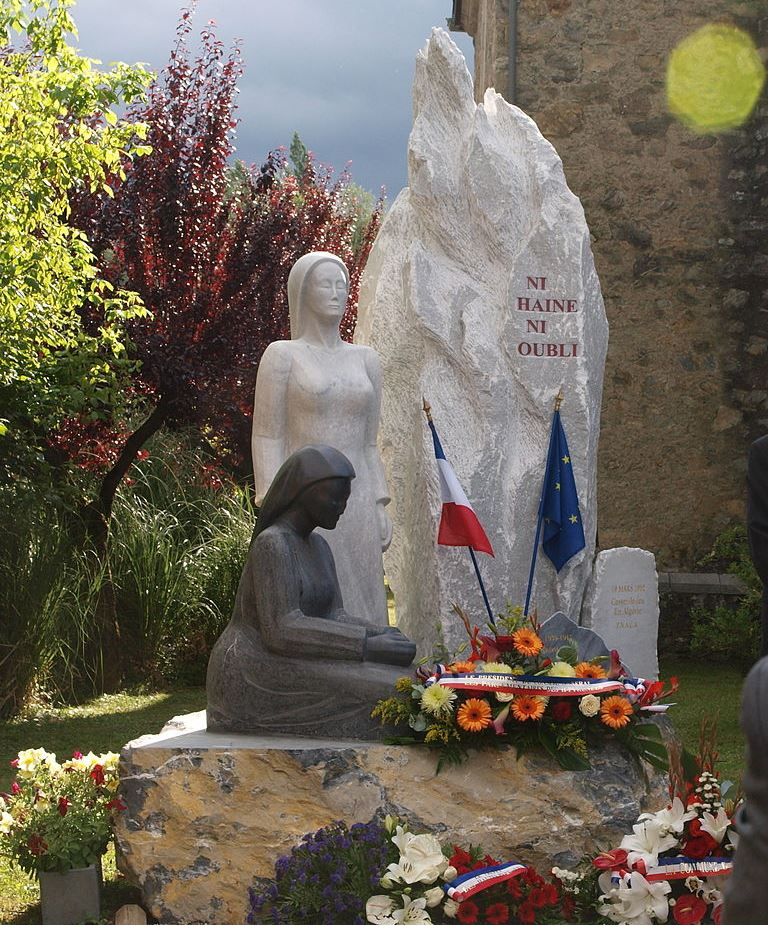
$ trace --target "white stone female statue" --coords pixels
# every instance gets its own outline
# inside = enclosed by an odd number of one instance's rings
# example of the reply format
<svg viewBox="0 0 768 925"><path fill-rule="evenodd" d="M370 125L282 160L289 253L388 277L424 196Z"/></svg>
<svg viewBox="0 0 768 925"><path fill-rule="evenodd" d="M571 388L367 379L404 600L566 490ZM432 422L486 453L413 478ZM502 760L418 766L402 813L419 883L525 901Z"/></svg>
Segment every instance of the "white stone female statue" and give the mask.
<svg viewBox="0 0 768 925"><path fill-rule="evenodd" d="M381 374L378 356L371 348L343 342L338 331L348 297L349 273L343 261L329 252L312 252L301 257L292 267L287 284L292 340L272 342L263 354L256 380L252 436L252 450L256 497L261 500L280 466L293 452L307 445L322 443L341 451L352 463L357 474L344 518L335 531L321 531L333 552L345 610L373 626L387 625L387 611L383 575L382 552L390 545L392 526L385 509L390 500L377 444L381 398Z"/></svg>

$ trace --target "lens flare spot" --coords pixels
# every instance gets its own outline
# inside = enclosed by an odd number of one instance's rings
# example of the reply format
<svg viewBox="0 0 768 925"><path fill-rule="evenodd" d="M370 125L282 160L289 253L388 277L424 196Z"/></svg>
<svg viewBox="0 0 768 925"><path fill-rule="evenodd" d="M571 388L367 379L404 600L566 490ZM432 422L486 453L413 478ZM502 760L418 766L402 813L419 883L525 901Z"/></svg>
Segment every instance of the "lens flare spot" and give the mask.
<svg viewBox="0 0 768 925"><path fill-rule="evenodd" d="M670 112L697 133L717 133L740 126L748 119L761 93L766 78L765 67L751 37L741 29L725 24L710 24L699 29L680 42L670 55L666 75L667 99Z"/></svg>

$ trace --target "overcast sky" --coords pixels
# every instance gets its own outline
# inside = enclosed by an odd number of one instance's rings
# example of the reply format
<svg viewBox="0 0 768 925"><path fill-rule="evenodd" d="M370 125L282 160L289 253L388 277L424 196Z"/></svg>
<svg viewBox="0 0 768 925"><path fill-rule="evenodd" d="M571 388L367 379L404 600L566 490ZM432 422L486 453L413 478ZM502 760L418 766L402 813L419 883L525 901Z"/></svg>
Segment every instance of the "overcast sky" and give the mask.
<svg viewBox="0 0 768 925"><path fill-rule="evenodd" d="M406 146L411 124L411 91L416 53L426 42L433 26L444 26L453 9L451 0L208 0L199 0L195 21L195 32L212 18L225 45L240 38L245 71L239 85L237 155L245 161L261 163L269 150L289 143L295 130L321 163L333 166L339 173L350 160L353 180L375 192L385 184L390 203L406 182ZM109 61L143 62L156 71L168 61L184 0L79 0L72 11L79 30L79 46L85 55ZM453 35L472 69L472 44L467 35Z"/></svg>

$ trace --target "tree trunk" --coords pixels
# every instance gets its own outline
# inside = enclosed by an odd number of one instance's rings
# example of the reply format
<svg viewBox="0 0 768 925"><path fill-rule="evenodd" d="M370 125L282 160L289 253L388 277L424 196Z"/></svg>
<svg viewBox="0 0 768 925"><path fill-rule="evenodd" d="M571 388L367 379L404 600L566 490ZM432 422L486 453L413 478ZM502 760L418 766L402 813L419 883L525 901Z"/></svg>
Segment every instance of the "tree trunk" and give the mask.
<svg viewBox="0 0 768 925"><path fill-rule="evenodd" d="M85 527L97 553L99 564L104 566L105 572L96 604L95 622L89 653L85 656L93 672L96 687L99 692L113 692L119 689L124 671L116 597L108 553L109 522L117 489L142 447L161 427L167 419L169 402L161 397L151 414L128 438L116 462L103 479L98 498L86 505L84 512Z"/></svg>

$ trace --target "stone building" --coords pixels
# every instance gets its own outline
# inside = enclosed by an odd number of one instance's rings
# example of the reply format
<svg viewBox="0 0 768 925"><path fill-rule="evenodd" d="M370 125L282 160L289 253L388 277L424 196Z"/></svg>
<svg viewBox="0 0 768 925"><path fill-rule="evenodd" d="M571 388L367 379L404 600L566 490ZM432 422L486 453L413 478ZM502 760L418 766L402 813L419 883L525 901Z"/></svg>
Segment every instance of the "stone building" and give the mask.
<svg viewBox="0 0 768 925"><path fill-rule="evenodd" d="M768 49L768 7L761 1L702 0L692 5L673 0L636 0L631 4L603 0L454 0L450 27L474 37L476 99L491 85L529 114L560 153L569 184L584 204L611 329L603 402L599 476L599 545L641 545L656 552L663 566L690 566L727 524L743 518L745 461L749 442L768 430L768 102L765 94L745 127L720 135L697 135L671 117L666 110L665 71L668 54L683 37L708 22L730 22L748 31L764 54Z"/></svg>

